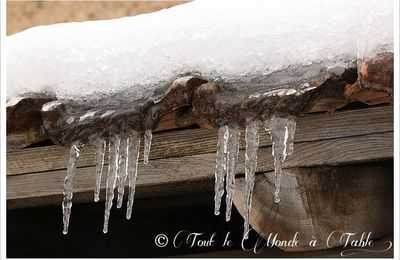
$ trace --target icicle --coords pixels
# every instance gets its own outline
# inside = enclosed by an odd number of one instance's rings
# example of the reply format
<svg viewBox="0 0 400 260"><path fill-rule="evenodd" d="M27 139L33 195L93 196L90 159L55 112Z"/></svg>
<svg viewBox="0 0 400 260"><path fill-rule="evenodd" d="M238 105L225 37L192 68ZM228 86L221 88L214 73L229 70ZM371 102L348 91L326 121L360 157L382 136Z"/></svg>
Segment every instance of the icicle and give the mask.
<svg viewBox="0 0 400 260"><path fill-rule="evenodd" d="M275 177L275 181L274 202L278 204L280 200L279 196L281 181L282 167L287 155L292 154L293 150L293 145L296 123L293 117L289 118L277 117L273 115L269 123L269 128L268 130L271 136L273 142L272 147L272 154L274 158Z"/></svg>
<svg viewBox="0 0 400 260"><path fill-rule="evenodd" d="M146 130L144 136L144 164L148 164L149 160L150 148L151 148L152 136L152 131L150 130Z"/></svg>
<svg viewBox="0 0 400 260"><path fill-rule="evenodd" d="M83 146L83 144L79 142L74 142L71 146L69 155L69 159L66 176L64 180L63 193L64 196L62 204L63 214L63 235L68 233L69 222L71 211L72 206L73 190L74 178L76 170L76 166L77 160L80 154L80 150Z"/></svg>
<svg viewBox="0 0 400 260"><path fill-rule="evenodd" d="M118 186L118 191L117 208L121 208L122 206L125 187L125 185L127 177L127 166L129 139L130 138L126 138L121 141L120 150L119 163L119 167L118 182L117 180Z"/></svg>
<svg viewBox="0 0 400 260"><path fill-rule="evenodd" d="M129 183L129 189L127 206L127 210L126 217L128 220L131 218L133 206L135 192L135 188L137 175L137 171L139 155L140 147L140 137L139 133L136 132L129 137L129 142L127 162L127 171Z"/></svg>
<svg viewBox="0 0 400 260"><path fill-rule="evenodd" d="M215 204L214 214L219 216L220 212L221 200L224 193L224 182L226 171L226 161L227 147L227 143L229 135L229 131L227 126L223 126L219 128L218 135L218 140L216 160L215 179L215 194L214 198Z"/></svg>
<svg viewBox="0 0 400 260"><path fill-rule="evenodd" d="M249 218L251 207L252 197L254 185L256 168L257 166L257 153L259 144L258 127L258 122L252 121L246 125L246 132L245 137L246 141L245 162L245 184L246 182L245 191L244 216L245 221L244 222L244 239L248 239L249 225Z"/></svg>
<svg viewBox="0 0 400 260"><path fill-rule="evenodd" d="M106 197L105 208L104 221L103 232L106 233L108 232L108 226L111 208L112 208L114 196L114 190L116 183L119 165L119 156L120 138L117 136L111 138L109 146L109 164L106 185Z"/></svg>
<svg viewBox="0 0 400 260"><path fill-rule="evenodd" d="M357 41L357 58L356 62L357 68L357 73L360 74L360 72L361 66L364 60L365 46L365 38L363 37L364 38L360 40L359 38Z"/></svg>
<svg viewBox="0 0 400 260"><path fill-rule="evenodd" d="M360 22L361 24L358 34L359 33L361 34L357 40L357 61L356 59L357 71L358 75L360 74L361 70L362 63L364 62L366 54L367 51L368 53L368 39L367 34L368 36L369 32L371 24L371 18L372 14L370 13L370 9L368 9L362 16L362 18Z"/></svg>
<svg viewBox="0 0 400 260"><path fill-rule="evenodd" d="M288 120L287 125L287 129L288 135L286 142L286 149L287 155L292 155L294 150L294 138L296 127L296 122L294 117L289 117Z"/></svg>
<svg viewBox="0 0 400 260"><path fill-rule="evenodd" d="M236 165L239 149L239 144L240 132L236 125L233 127L229 128L229 136L227 148L227 163L226 186L226 221L229 221L231 216L231 212L234 192L235 184Z"/></svg>
<svg viewBox="0 0 400 260"><path fill-rule="evenodd" d="M106 141L104 140L96 140L95 145L96 153L95 151L96 175L96 184L94 192L94 201L97 202L99 201L100 190L101 186L101 182L104 165L104 155L106 147Z"/></svg>

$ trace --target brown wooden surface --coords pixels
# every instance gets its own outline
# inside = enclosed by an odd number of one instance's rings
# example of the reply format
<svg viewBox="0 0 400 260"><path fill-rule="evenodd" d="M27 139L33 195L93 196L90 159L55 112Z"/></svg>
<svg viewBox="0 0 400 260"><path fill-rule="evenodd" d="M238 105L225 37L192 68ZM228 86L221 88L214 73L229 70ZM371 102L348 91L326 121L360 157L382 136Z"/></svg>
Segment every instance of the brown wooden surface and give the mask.
<svg viewBox="0 0 400 260"><path fill-rule="evenodd" d="M295 140L297 142L306 142L329 139L362 135L374 133L381 133L393 131L393 106L381 106L355 110L339 111L332 114L323 113L311 115L298 119ZM187 129L175 131L154 134L151 150L150 159L155 159L186 156L198 154L213 153L216 151L217 138L217 133L215 129ZM54 146L48 146L11 151L7 153L7 175L14 175L55 170L65 169L67 164L69 147ZM83 149L78 163L78 167L83 167L94 166L94 151L89 145ZM260 147L271 146L271 141L269 135L260 128ZM242 134L241 143L241 148L244 148L244 138Z"/></svg>
<svg viewBox="0 0 400 260"><path fill-rule="evenodd" d="M385 160L393 157L393 132L373 134L351 137L296 143L294 155L288 157L285 167L328 165L363 162L373 160ZM184 187L179 186L183 181L187 185L186 189L196 189L196 182L203 180L212 180L214 176L215 158L215 153L202 154L153 160L147 165L140 164L137 184L139 197L141 190L145 190L148 195L155 192L159 195L163 193L180 192ZM45 205L45 197L57 195L61 198L63 181L66 170L62 170L41 172L18 175L8 175L7 180L7 201L18 201L12 204L16 207L26 207L25 198L42 197ZM95 166L78 168L75 180L75 191L79 193L93 191ZM268 171L272 170L273 161L270 146L259 149L259 159L257 171ZM239 156L238 174L244 173L244 158L242 150ZM159 187L154 190L149 190L152 185ZM92 201L91 195L86 201ZM104 189L104 177L102 186Z"/></svg>
<svg viewBox="0 0 400 260"><path fill-rule="evenodd" d="M344 245L345 240L339 240L342 234L339 230L356 233L352 239L360 238L363 232L372 232L372 238L381 238L393 233L393 166L392 162L377 164L365 164L345 166L304 168L288 169L283 172L280 196L281 200L279 204L273 203L274 179L274 173L270 172L256 176L250 220L251 225L263 238L268 238L269 234L278 234L278 238L285 240L292 239L297 231L299 235L299 247L283 247L284 251L307 251L327 248L327 239L332 232L336 231L329 241L338 246ZM238 178L236 184L234 202L237 209L243 215L245 183L244 178ZM317 240L317 246L311 247L307 243L313 239Z"/></svg>
<svg viewBox="0 0 400 260"><path fill-rule="evenodd" d="M323 113L310 115L298 120L295 142L295 151L293 155L288 157L285 163L285 167L310 167L328 165L356 163L389 159L393 158L393 105L354 110L338 111L332 114ZM150 155L151 160L149 165L139 164L137 196L147 196L212 190L215 164L215 153L217 141L216 129L187 129L185 130L156 133L153 138L153 142ZM62 188L68 157L68 147L53 145L7 152L7 199L9 208L26 207L59 203L62 196ZM75 193L74 202L87 202L93 200L94 174L95 168L93 150L88 146L82 150L75 181ZM271 142L268 134L260 128L260 146L257 172L272 171L273 159L271 153ZM244 174L244 152L242 149L239 156L238 174ZM244 148L243 134L240 148Z"/></svg>

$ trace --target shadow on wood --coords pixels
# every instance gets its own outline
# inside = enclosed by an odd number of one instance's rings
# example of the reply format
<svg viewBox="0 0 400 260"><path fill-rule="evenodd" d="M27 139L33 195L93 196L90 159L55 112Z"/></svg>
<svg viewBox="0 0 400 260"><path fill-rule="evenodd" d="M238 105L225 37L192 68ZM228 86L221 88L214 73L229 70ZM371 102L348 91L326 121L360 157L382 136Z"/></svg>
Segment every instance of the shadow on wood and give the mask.
<svg viewBox="0 0 400 260"><path fill-rule="evenodd" d="M299 246L282 248L286 251L307 251L327 248L327 240L332 232L337 231L329 239L331 245L339 246L344 244L345 239L340 239L342 232L338 231L358 233L353 238L359 238L363 232L372 232L373 238L379 238L391 234L393 229L393 161L385 163L373 164L365 164L336 167L294 168L284 170L282 177L282 185L280 193L281 201L277 204L273 202L274 176L273 172L257 175L254 188L253 199L250 215L250 225L263 237L267 239L270 233L279 233L278 238L287 240L292 239L296 232L299 232ZM242 216L245 196L245 178L237 178L234 200L234 204ZM311 248L307 242L317 238L317 246Z"/></svg>

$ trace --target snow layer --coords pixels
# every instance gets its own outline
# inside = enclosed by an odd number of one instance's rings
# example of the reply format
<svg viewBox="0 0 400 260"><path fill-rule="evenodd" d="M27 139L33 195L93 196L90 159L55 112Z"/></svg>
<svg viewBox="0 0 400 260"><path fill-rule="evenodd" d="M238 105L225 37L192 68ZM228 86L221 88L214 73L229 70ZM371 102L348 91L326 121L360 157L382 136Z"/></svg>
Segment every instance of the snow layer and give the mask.
<svg viewBox="0 0 400 260"><path fill-rule="evenodd" d="M350 62L370 56L386 45L391 51L393 42L393 0L337 0L333 1L311 0L234 1L228 0L199 0L154 13L112 20L60 24L36 27L7 37L7 99L31 92L56 94L60 98L90 97L90 96L120 92L128 92L138 98L146 97L153 92L156 85L165 80L170 80L182 73L198 71L205 77L228 79L241 78L245 75L261 75L268 77L274 72L297 66L307 66L318 63L317 70L338 66L347 66Z"/></svg>

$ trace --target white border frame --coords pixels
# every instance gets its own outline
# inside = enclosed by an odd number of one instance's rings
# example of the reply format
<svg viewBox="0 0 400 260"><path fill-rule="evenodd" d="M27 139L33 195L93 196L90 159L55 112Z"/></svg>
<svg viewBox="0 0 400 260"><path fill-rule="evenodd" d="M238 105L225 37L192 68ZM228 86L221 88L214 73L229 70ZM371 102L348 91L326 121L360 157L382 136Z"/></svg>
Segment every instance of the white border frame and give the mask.
<svg viewBox="0 0 400 260"><path fill-rule="evenodd" d="M400 143L399 134L399 123L400 119L399 106L400 77L399 56L399 52L400 48L399 43L399 0L393 0L394 4L394 56L395 60L394 69L394 184L394 220L393 241L394 259L400 259L399 248L399 242L400 238L399 233L399 222L400 218L399 213L399 198L400 180L399 176L400 172L399 165L399 147ZM1 234L0 239L1 244L0 251L0 259L6 259L6 173L6 113L5 109L6 105L5 99L6 89L6 73L5 60L6 46L4 42L6 34L6 0L1 0L0 14L1 20L1 39L0 43L1 49L1 86L0 90L1 108L1 121L0 125L1 129L1 138L0 142L1 148L0 174L1 196L0 205L1 209L0 222L1 223L0 230ZM25 1L23 0L11 0L14 1ZM96 0L88 0L92 2ZM116 0L108 0L112 2ZM159 0L162 1L169 1L167 0Z"/></svg>

